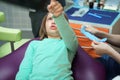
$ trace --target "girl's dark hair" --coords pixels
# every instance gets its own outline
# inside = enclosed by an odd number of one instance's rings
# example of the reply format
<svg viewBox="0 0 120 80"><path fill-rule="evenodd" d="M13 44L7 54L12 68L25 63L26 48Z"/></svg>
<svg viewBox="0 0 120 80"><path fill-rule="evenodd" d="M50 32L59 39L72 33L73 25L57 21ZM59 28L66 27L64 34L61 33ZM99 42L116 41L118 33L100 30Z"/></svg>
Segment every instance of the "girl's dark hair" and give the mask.
<svg viewBox="0 0 120 80"><path fill-rule="evenodd" d="M42 23L39 31L39 35L41 40L45 38L48 38L45 25L46 24L46 20L48 15L49 14L45 15L42 21ZM65 17L68 22L68 18L66 14L64 14Z"/></svg>

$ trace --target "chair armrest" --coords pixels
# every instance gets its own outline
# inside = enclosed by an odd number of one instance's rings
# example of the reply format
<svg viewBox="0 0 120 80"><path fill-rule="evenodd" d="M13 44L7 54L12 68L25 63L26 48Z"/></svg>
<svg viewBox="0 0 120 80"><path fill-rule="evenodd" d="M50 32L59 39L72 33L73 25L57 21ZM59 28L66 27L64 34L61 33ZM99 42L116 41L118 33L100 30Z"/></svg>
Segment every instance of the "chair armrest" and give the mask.
<svg viewBox="0 0 120 80"><path fill-rule="evenodd" d="M0 25L0 40L5 41L14 41L12 42L21 40L22 37L21 36L22 33L21 30L17 29L14 29L2 27Z"/></svg>

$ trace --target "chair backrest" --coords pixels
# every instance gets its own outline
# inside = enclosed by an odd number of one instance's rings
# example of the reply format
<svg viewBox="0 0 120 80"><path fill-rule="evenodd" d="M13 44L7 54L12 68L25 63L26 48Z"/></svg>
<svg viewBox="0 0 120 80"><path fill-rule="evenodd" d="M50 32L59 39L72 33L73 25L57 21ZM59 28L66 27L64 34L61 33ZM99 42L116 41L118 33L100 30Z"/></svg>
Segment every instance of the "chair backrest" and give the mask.
<svg viewBox="0 0 120 80"><path fill-rule="evenodd" d="M74 79L77 80L105 80L105 72L104 68L100 63L96 61L92 58L80 47L78 47L78 50L76 55L73 61L72 67L73 75ZM0 58L0 80L15 80L15 77L17 72L19 68L19 66L24 56L25 51L28 45L31 40L30 40L12 53L2 58Z"/></svg>

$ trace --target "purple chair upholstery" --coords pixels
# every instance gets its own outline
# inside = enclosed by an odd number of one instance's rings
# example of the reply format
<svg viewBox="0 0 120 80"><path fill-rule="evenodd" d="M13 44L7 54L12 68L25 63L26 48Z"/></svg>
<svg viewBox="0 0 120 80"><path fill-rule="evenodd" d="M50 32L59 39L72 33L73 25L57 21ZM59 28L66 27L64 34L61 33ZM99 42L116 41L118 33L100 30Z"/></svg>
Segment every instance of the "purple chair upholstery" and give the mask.
<svg viewBox="0 0 120 80"><path fill-rule="evenodd" d="M104 66L102 64L91 57L79 46L78 49L77 53L74 59L72 64L72 68L74 80L106 80L106 75Z"/></svg>
<svg viewBox="0 0 120 80"><path fill-rule="evenodd" d="M20 47L18 49L13 52L2 58L0 58L0 80L15 80L15 77L17 72L19 68L19 66L24 56L24 54L28 45L31 40L27 42Z"/></svg>
<svg viewBox="0 0 120 80"><path fill-rule="evenodd" d="M96 61L88 55L87 54L81 47L78 47L78 50L76 55L73 61L72 67L73 75L74 79L77 80L105 80L105 70L103 66L98 62ZM0 59L0 80L15 80L15 77L17 72L19 68L19 66L24 56L25 51L30 41L29 41L23 45L12 53Z"/></svg>

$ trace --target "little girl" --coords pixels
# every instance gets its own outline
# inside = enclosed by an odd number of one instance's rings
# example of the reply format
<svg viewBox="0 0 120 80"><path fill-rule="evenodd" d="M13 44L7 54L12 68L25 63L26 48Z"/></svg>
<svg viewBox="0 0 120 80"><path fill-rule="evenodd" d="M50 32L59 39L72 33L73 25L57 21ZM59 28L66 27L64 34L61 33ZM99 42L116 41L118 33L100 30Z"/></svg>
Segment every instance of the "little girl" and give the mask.
<svg viewBox="0 0 120 80"><path fill-rule="evenodd" d="M49 13L44 17L42 25L40 31L40 39L42 40L35 40L30 43L27 49L23 60L21 64L18 72L16 76L16 80L73 80L71 68L71 64L73 60L75 54L78 46L78 42L74 32L73 31L69 25L68 21L66 21L66 20L63 13L63 8L59 2L55 0L51 0L51 2L49 6L48 4L48 9Z"/></svg>

